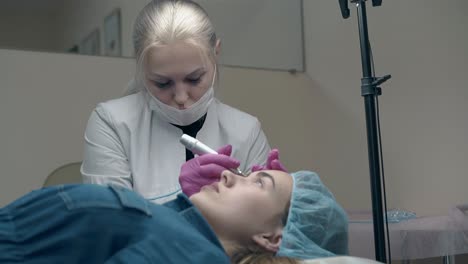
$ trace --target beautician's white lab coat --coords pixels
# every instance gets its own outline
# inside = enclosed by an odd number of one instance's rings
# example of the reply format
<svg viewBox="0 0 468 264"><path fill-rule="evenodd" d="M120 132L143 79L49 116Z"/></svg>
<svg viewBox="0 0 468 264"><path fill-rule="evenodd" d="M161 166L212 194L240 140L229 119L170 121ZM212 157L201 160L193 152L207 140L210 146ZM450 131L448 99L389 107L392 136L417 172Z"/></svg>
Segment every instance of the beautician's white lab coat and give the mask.
<svg viewBox="0 0 468 264"><path fill-rule="evenodd" d="M90 116L85 134L85 141L84 158L81 171L85 183L108 184L112 183L132 189L156 203L161 203L174 198L180 191L180 186L178 180L181 166L185 161L186 156L184 146L178 142L182 134L182 130L170 124L160 115L156 111L152 111L149 106L151 98L145 90L138 93L99 104ZM249 171L254 164L265 164L270 148L264 133L257 118L226 105L214 99L208 110L204 125L198 133L197 138L215 150L229 143L233 146L232 156L241 162L240 170Z"/></svg>

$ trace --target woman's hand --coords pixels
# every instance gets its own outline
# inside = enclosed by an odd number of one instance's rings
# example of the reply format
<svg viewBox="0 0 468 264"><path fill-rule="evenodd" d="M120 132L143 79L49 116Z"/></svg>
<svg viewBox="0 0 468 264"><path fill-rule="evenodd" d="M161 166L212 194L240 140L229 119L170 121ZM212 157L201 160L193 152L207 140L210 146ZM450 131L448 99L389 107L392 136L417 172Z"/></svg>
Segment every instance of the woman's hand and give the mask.
<svg viewBox="0 0 468 264"><path fill-rule="evenodd" d="M278 170L282 171L287 172L287 171L283 164L280 162L279 157L279 150L277 149L272 149L269 154L267 160L266 164L265 166L259 165L254 165L251 169L252 173L253 172L261 170Z"/></svg>
<svg viewBox="0 0 468 264"><path fill-rule="evenodd" d="M232 150L232 145L227 145L217 150L218 154L207 154L200 156L198 156L186 162L182 165L179 180L183 193L189 197L194 194L199 192L202 187L210 184L216 181L219 181L222 171L239 167L240 162L235 159L230 157Z"/></svg>

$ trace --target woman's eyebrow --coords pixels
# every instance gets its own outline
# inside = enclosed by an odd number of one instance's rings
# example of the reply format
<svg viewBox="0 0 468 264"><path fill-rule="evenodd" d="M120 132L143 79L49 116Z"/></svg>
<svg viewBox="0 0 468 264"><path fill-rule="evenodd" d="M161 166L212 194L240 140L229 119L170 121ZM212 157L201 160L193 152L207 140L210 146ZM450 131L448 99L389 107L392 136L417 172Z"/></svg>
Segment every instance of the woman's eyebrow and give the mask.
<svg viewBox="0 0 468 264"><path fill-rule="evenodd" d="M200 67L202 68L199 68L195 70L186 76L188 77L192 77L197 75L201 75L201 74L205 73L205 71L204 67Z"/></svg>
<svg viewBox="0 0 468 264"><path fill-rule="evenodd" d="M192 77L196 75L202 74L206 72L204 67L201 67L196 69L190 73L185 76L190 77ZM157 73L151 72L147 74L149 75L148 76L155 78L164 79L171 79L170 77L159 74Z"/></svg>
<svg viewBox="0 0 468 264"><path fill-rule="evenodd" d="M152 78L161 79L169 79L171 78L155 73L150 73L149 72L148 77Z"/></svg>
<svg viewBox="0 0 468 264"><path fill-rule="evenodd" d="M270 174L263 171L261 171L257 173L257 176L263 177L267 177L268 178L272 181L273 187L274 190L276 187L275 180L271 174L270 176Z"/></svg>

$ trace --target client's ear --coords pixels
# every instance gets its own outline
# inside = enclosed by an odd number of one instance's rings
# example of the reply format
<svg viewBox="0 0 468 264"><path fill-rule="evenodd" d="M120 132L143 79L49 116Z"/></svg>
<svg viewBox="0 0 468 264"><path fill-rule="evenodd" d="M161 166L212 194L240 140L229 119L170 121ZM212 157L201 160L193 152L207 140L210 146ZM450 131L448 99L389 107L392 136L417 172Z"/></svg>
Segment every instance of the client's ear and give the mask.
<svg viewBox="0 0 468 264"><path fill-rule="evenodd" d="M257 234L252 237L253 241L262 248L268 251L275 253L278 251L282 240L282 228L278 228L274 230L276 231L270 232Z"/></svg>

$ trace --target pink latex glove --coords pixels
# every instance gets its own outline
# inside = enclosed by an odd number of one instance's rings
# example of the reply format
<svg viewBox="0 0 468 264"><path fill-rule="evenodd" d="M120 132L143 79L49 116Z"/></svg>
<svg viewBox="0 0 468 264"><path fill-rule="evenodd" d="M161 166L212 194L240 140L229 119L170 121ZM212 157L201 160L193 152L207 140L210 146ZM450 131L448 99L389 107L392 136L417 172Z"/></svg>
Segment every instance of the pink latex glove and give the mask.
<svg viewBox="0 0 468 264"><path fill-rule="evenodd" d="M218 154L207 154L196 157L186 162L182 165L179 180L183 193L189 197L194 194L199 192L201 188L214 182L219 181L222 171L239 167L240 163L239 161L231 157L232 147L231 145L227 145L217 150Z"/></svg>
<svg viewBox="0 0 468 264"><path fill-rule="evenodd" d="M252 166L251 171L253 172L261 170L278 170L282 171L287 172L286 168L282 164L279 159L279 150L277 149L273 149L269 152L267 160L266 165L267 166L257 165Z"/></svg>

